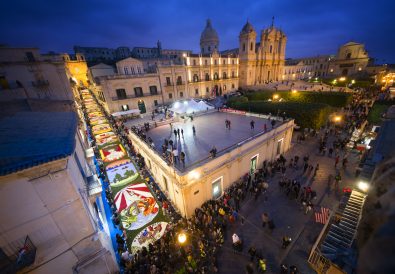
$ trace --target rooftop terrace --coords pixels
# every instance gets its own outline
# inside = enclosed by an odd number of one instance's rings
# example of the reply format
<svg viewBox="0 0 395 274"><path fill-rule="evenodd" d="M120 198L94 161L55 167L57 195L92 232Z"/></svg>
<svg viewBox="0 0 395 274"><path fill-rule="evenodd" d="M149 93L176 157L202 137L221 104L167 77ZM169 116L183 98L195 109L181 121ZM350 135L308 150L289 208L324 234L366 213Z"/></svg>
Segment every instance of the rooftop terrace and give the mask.
<svg viewBox="0 0 395 274"><path fill-rule="evenodd" d="M253 137L264 133L264 124L268 132L272 127L269 120L264 118L247 116L238 114L221 112L215 112L195 117L192 121L172 123L172 129L169 124L164 125L151 129L147 133L147 138L150 137L153 141L155 145L155 149L162 154L162 145L165 139L172 140L176 145L179 152L183 151L186 155L185 160L185 169L179 162L176 166L179 170L183 171L198 164L209 160L210 151L214 145L217 148L217 157L222 153L231 149L239 143ZM173 131L175 129L183 129L184 133L180 138L175 138ZM227 129L225 125L225 120L231 120L231 130ZM254 129L251 129L250 123L253 119L255 123ZM192 127L195 126L196 134L194 137ZM283 122L276 121L276 126Z"/></svg>

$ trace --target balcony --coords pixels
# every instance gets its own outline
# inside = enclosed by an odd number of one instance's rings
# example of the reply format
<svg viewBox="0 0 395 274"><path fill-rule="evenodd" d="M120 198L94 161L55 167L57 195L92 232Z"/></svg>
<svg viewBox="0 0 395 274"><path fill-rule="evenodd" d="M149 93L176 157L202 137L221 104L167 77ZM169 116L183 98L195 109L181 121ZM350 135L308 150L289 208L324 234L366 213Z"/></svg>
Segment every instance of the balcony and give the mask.
<svg viewBox="0 0 395 274"><path fill-rule="evenodd" d="M176 85L178 86L183 85L185 85L185 82L183 81L177 81Z"/></svg>
<svg viewBox="0 0 395 274"><path fill-rule="evenodd" d="M35 80L37 81L32 81L32 86L35 87L44 87L49 86L49 81L47 80Z"/></svg>
<svg viewBox="0 0 395 274"><path fill-rule="evenodd" d="M127 95L126 97L122 97L114 96L116 97L111 97L112 101L126 100L129 99L135 98L135 96L131 95Z"/></svg>
<svg viewBox="0 0 395 274"><path fill-rule="evenodd" d="M166 81L165 86L170 87L168 86L172 86L175 84L171 82L167 82Z"/></svg>

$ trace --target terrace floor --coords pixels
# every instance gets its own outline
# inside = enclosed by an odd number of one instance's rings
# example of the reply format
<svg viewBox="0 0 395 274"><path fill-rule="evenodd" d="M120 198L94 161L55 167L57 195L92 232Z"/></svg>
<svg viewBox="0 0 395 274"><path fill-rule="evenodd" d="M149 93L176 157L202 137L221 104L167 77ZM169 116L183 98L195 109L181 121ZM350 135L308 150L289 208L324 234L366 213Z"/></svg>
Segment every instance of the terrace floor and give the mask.
<svg viewBox="0 0 395 274"><path fill-rule="evenodd" d="M165 138L169 140L172 139L177 146L179 153L183 150L186 155L185 162L185 169L186 169L197 162L205 160L210 156L209 151L215 146L218 154L225 149L264 131L264 123L269 131L271 128L269 120L261 118L229 113L216 112L196 117L192 121L172 123L172 126L166 125L151 129L147 132L147 137L151 137L155 144L156 150L160 152ZM174 129L183 129L184 135L176 138L173 132ZM226 129L225 122L226 118L231 121L231 129ZM250 124L251 120L255 121L255 126L252 130ZM195 126L196 134L194 137L192 127ZM179 163L177 167L182 170L184 169ZM280 122L276 121L276 126Z"/></svg>

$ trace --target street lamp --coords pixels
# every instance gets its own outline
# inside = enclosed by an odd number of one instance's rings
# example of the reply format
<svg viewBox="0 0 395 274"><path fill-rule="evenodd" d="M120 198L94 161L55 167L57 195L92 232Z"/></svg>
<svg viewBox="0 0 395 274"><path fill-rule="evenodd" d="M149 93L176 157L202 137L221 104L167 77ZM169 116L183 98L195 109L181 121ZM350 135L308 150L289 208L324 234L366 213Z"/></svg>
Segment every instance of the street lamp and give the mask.
<svg viewBox="0 0 395 274"><path fill-rule="evenodd" d="M178 235L177 239L180 244L184 244L186 242L187 238L187 236L184 232L180 232Z"/></svg>
<svg viewBox="0 0 395 274"><path fill-rule="evenodd" d="M294 94L298 93L297 92L297 90L296 89L292 89L292 91L290 91Z"/></svg>
<svg viewBox="0 0 395 274"><path fill-rule="evenodd" d="M367 182L361 181L357 183L359 184L357 185L360 190L364 192L367 192L368 191L370 186Z"/></svg>
<svg viewBox="0 0 395 274"><path fill-rule="evenodd" d="M277 100L281 97L277 94L274 94L273 96L273 100Z"/></svg>
<svg viewBox="0 0 395 274"><path fill-rule="evenodd" d="M343 118L339 115L335 116L334 116L333 120L335 121L333 122L340 122L342 119Z"/></svg>

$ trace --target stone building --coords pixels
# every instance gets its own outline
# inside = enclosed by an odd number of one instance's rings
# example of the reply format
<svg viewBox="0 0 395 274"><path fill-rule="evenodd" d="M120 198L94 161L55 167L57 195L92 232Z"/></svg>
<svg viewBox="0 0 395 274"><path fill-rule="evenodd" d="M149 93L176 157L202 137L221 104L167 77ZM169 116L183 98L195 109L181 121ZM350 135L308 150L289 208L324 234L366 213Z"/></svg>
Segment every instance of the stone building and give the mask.
<svg viewBox="0 0 395 274"><path fill-rule="evenodd" d="M291 59L286 59L283 74L281 79L284 80L302 80L300 79L306 80L317 77L323 78L328 77L328 73L330 61L334 58L332 57L334 56L325 55L321 56L303 58Z"/></svg>
<svg viewBox="0 0 395 274"><path fill-rule="evenodd" d="M348 42L339 48L335 58L331 62L329 68L329 75L334 76L349 76L358 74L363 72L368 65L370 59L366 50L364 44L353 42Z"/></svg>
<svg viewBox="0 0 395 274"><path fill-rule="evenodd" d="M277 121L275 129L271 127L267 116L241 112L237 114L220 112L216 111L196 116L193 121L173 121L173 128L182 128L184 132L181 149L186 152L186 161L184 167L180 164L169 164L162 156L160 149L164 134L168 134L171 127L167 124L162 124L148 131L147 135L155 141L155 148L133 133L129 135L137 152L143 156L147 167L166 195L180 211L183 216L190 217L201 204L208 200L220 198L226 189L233 183L249 172L253 173L257 169L262 167L264 160L271 161L290 148L294 124L294 120ZM223 124L224 119L229 119L234 127L239 129L245 127L249 130L224 131ZM218 150L216 157L210 157L209 150L213 144ZM253 119L256 124L256 130L251 133L249 127L249 122ZM199 141L196 141L191 129L192 125L196 126ZM264 131L264 124L267 124L268 131Z"/></svg>
<svg viewBox="0 0 395 274"><path fill-rule="evenodd" d="M273 24L268 28L261 31L260 42L256 42L257 33L251 24L247 20L247 22L242 29L239 36L239 48L238 52L240 61L239 62L239 85L244 88L250 86L255 86L262 85L266 83L281 80L283 71L285 56L285 48L287 39L284 33L279 29L275 28Z"/></svg>
<svg viewBox="0 0 395 274"><path fill-rule="evenodd" d="M103 232L99 224L99 213L95 204L95 199L90 195L88 185L89 179L94 177L94 170L90 168L85 154L87 143L77 126L78 122L76 114L72 112L21 112L2 119L0 123L0 212L0 252L2 256L2 263L0 269L2 273L15 273L6 271L20 255L22 263L26 261L18 251L27 244L26 255L35 249L35 256L28 257L31 264L21 272L44 273L71 273L78 268L80 273L114 273L117 269L115 258L104 246L109 244L109 240Z"/></svg>
<svg viewBox="0 0 395 274"><path fill-rule="evenodd" d="M70 81L70 72L67 66L67 61L57 54L55 59L53 56L45 55L41 55L38 48L18 48L0 47L0 101L7 101L17 99L38 99L61 100L73 100L72 84Z"/></svg>

